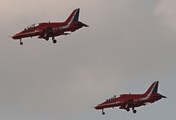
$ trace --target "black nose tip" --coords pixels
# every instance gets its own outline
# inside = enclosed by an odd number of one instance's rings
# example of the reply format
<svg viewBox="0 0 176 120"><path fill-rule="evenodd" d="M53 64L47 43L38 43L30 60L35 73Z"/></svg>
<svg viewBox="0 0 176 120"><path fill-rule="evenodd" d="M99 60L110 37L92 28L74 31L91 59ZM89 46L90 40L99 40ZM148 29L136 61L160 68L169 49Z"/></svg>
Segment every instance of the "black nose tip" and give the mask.
<svg viewBox="0 0 176 120"><path fill-rule="evenodd" d="M12 36L13 39L15 39L15 36Z"/></svg>
<svg viewBox="0 0 176 120"><path fill-rule="evenodd" d="M96 109L98 109L98 106L93 107Z"/></svg>
<svg viewBox="0 0 176 120"><path fill-rule="evenodd" d="M14 39L19 39L19 37L16 33L14 36L11 37Z"/></svg>
<svg viewBox="0 0 176 120"><path fill-rule="evenodd" d="M17 36L15 35L12 36L13 39L17 39Z"/></svg>

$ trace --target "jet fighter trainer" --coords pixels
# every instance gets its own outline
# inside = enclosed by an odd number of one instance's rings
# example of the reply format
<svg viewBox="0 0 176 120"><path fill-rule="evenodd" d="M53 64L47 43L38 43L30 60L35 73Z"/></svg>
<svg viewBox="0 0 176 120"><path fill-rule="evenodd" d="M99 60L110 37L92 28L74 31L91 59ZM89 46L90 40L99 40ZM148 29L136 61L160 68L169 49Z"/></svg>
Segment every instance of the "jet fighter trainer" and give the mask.
<svg viewBox="0 0 176 120"><path fill-rule="evenodd" d="M131 111L130 110L131 107L133 111L133 113L136 113L135 107L139 107L143 105L147 105L147 103L152 103L161 99L162 98L168 98L162 95L157 92L158 90L158 84L159 82L157 81L155 82L154 82L144 94L123 94L119 96L121 97L117 97L115 96L109 99L108 99L104 102L99 104L94 108L98 110L102 110L102 112L103 116L105 114L104 109L106 108L110 108L119 107L119 109L123 109L127 111Z"/></svg>
<svg viewBox="0 0 176 120"><path fill-rule="evenodd" d="M38 38L46 39L44 40L48 41L51 36L53 43L56 43L55 36L65 35L69 35L70 33L68 32L73 32L83 27L87 27L89 26L83 23L78 20L79 18L79 13L80 9L79 8L74 10L65 22L45 22L36 24L32 24L32 25L26 28L22 31L18 33L11 37L14 39L20 39L20 45L23 45L22 38L37 36L38 36Z"/></svg>

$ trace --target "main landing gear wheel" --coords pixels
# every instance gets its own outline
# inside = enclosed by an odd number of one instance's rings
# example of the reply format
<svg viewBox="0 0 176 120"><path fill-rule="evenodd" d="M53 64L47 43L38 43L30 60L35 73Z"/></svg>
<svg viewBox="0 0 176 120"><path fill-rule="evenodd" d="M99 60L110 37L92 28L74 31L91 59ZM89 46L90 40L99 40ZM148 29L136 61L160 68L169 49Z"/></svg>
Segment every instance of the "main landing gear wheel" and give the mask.
<svg viewBox="0 0 176 120"><path fill-rule="evenodd" d="M131 110L128 108L126 108L126 111L129 112Z"/></svg>
<svg viewBox="0 0 176 120"><path fill-rule="evenodd" d="M48 39L50 38L45 38L46 41L50 40Z"/></svg>
<svg viewBox="0 0 176 120"><path fill-rule="evenodd" d="M134 109L133 112L134 113L136 113L138 111Z"/></svg>
<svg viewBox="0 0 176 120"><path fill-rule="evenodd" d="M57 40L53 40L53 43L57 43Z"/></svg>

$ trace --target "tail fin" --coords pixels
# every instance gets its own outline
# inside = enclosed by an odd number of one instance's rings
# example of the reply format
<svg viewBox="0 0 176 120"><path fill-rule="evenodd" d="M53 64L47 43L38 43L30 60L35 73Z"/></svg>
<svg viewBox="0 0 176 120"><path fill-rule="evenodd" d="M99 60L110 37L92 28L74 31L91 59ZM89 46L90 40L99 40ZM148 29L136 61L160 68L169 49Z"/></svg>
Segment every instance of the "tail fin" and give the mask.
<svg viewBox="0 0 176 120"><path fill-rule="evenodd" d="M65 22L74 22L78 21L79 17L79 13L80 9L78 8L74 10L70 15Z"/></svg>
<svg viewBox="0 0 176 120"><path fill-rule="evenodd" d="M144 94L146 95L151 94L157 93L158 89L158 87L159 81L155 81Z"/></svg>

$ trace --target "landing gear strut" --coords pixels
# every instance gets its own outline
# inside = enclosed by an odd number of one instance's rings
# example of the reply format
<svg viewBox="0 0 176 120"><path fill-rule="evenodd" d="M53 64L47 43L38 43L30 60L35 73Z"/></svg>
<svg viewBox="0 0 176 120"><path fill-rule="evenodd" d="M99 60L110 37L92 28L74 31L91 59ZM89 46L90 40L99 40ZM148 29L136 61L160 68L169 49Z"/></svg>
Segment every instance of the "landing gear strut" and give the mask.
<svg viewBox="0 0 176 120"><path fill-rule="evenodd" d="M104 109L102 109L102 115L105 115Z"/></svg>
<svg viewBox="0 0 176 120"><path fill-rule="evenodd" d="M20 45L23 45L23 43L21 39L20 40Z"/></svg>

